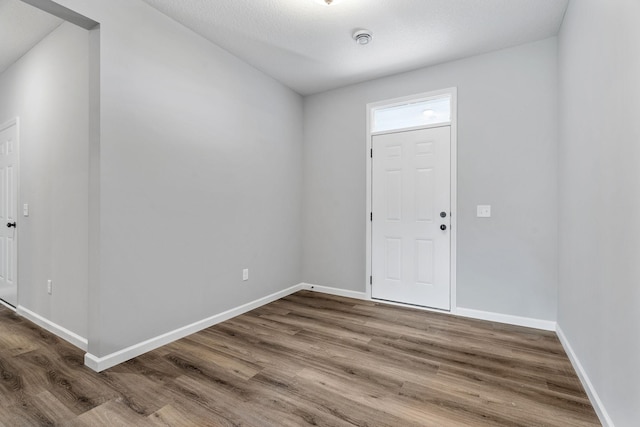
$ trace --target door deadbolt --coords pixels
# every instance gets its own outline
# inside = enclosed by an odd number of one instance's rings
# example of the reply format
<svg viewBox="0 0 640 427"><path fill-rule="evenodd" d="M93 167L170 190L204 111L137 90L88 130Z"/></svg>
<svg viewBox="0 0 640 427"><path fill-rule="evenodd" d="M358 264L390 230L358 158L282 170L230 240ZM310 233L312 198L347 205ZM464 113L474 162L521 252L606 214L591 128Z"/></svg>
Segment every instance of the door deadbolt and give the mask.
<svg viewBox="0 0 640 427"><path fill-rule="evenodd" d="M444 211L440 213L440 217L443 218L445 218L447 216L446 211L445 213Z"/></svg>

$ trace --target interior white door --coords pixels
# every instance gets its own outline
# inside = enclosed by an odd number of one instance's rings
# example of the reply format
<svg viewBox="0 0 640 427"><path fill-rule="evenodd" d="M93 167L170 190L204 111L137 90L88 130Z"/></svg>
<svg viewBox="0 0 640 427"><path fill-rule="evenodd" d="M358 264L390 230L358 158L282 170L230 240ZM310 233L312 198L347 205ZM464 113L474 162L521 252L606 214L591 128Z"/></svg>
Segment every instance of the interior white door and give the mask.
<svg viewBox="0 0 640 427"><path fill-rule="evenodd" d="M0 298L13 306L17 305L17 199L18 158L17 151L17 126L15 123L0 130Z"/></svg>
<svg viewBox="0 0 640 427"><path fill-rule="evenodd" d="M372 298L448 310L450 309L450 238L451 182L450 172L451 146L450 126L372 136L373 159L372 167Z"/></svg>

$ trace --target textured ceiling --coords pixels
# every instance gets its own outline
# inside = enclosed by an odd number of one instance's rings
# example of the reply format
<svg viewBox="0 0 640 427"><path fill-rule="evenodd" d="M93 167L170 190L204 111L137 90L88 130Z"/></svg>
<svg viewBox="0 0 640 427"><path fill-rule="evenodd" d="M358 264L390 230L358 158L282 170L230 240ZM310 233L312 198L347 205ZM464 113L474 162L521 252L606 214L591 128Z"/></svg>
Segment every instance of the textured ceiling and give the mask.
<svg viewBox="0 0 640 427"><path fill-rule="evenodd" d="M0 0L0 73L4 71L27 52L47 35L61 24L62 20L22 2L18 0Z"/></svg>
<svg viewBox="0 0 640 427"><path fill-rule="evenodd" d="M545 38L557 34L569 0L337 0L329 7L320 0L143 0L157 9L304 95L396 73ZM60 24L61 20L17 0L0 0L0 73L7 68ZM373 42L366 46L359 46L350 38L354 31L365 27L373 32Z"/></svg>
<svg viewBox="0 0 640 427"><path fill-rule="evenodd" d="M337 0L329 7L320 0L144 0L145 2L302 94L310 94L349 84L537 40L556 35L560 27L569 0ZM365 27L373 32L373 42L366 46L358 46L351 38L352 32Z"/></svg>

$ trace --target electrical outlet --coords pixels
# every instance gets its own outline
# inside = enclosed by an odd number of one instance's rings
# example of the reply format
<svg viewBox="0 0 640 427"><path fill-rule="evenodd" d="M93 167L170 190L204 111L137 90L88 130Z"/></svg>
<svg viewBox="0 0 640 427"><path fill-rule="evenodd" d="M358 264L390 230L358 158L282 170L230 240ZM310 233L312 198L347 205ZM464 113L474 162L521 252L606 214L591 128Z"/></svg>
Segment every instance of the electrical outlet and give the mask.
<svg viewBox="0 0 640 427"><path fill-rule="evenodd" d="M52 293L52 280L47 280L47 292L50 296Z"/></svg>
<svg viewBox="0 0 640 427"><path fill-rule="evenodd" d="M247 269L243 269L242 273L242 277L243 281L248 281L249 277L249 270Z"/></svg>

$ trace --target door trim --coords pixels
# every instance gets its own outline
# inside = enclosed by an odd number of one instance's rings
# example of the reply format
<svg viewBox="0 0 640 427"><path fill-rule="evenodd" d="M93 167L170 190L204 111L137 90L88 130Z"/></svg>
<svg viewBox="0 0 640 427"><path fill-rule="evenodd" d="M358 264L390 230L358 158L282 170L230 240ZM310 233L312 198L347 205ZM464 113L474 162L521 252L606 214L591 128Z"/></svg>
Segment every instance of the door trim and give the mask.
<svg viewBox="0 0 640 427"><path fill-rule="evenodd" d="M20 279L19 275L20 267L19 260L20 248L21 220L22 216L20 187L21 177L21 167L20 118L16 117L0 124L0 132L14 125L16 129L16 139L15 143L16 157L16 219L17 226L15 230L16 248L16 269L15 273L16 291L16 306L14 307L7 303L1 304L15 311L20 303Z"/></svg>
<svg viewBox="0 0 640 427"><path fill-rule="evenodd" d="M451 96L451 117L449 123L440 123L436 125L398 129L392 132L402 132L410 130L423 129L448 125L451 129L451 163L450 167L451 179L451 225L450 236L451 240L450 253L450 308L449 313L457 313L456 285L457 243L457 87L452 87L440 90L370 103L366 104L366 124L367 128L365 149L366 163L366 210L365 214L366 222L366 269L365 286L367 299L372 300L372 286L369 281L372 274L372 224L370 217L372 210L372 163L371 152L373 135L390 132L372 132L372 119L373 109L410 102L414 102L447 94ZM447 311L435 309L435 311ZM403 305L414 307L408 304Z"/></svg>

